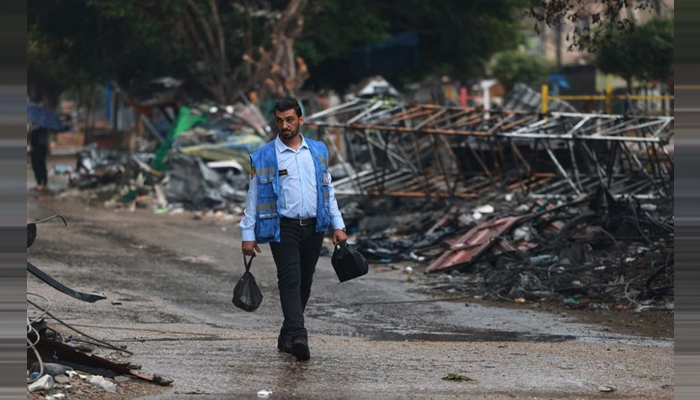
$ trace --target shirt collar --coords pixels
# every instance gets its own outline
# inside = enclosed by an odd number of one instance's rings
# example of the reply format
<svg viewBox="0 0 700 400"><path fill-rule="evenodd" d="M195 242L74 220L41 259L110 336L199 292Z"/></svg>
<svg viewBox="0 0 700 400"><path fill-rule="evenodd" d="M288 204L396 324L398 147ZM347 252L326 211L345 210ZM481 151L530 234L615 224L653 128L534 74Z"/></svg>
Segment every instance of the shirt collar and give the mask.
<svg viewBox="0 0 700 400"><path fill-rule="evenodd" d="M281 153L287 150L291 151L295 151L294 150L290 148L282 142L278 135L275 140L275 144L278 151L279 152ZM300 134L302 138L302 142L300 147L299 149L303 148L307 148L308 149L309 147L303 135Z"/></svg>

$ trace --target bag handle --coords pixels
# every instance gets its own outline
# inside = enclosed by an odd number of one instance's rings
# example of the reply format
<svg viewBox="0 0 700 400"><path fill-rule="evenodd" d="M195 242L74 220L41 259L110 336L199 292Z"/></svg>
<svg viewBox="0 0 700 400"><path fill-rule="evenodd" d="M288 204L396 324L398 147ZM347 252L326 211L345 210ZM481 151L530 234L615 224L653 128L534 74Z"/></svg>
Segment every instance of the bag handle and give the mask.
<svg viewBox="0 0 700 400"><path fill-rule="evenodd" d="M252 265L252 262L255 256L250 256L249 260L248 257L249 256L244 255L244 263L246 271L247 272L249 272Z"/></svg>

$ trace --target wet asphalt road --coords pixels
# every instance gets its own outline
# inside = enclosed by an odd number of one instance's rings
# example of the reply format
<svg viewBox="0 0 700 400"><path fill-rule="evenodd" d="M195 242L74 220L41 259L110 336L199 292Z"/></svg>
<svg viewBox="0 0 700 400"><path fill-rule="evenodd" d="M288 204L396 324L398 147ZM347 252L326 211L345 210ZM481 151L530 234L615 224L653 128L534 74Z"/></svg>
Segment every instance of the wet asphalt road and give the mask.
<svg viewBox="0 0 700 400"><path fill-rule="evenodd" d="M411 291L417 287L398 271L372 272L357 281L338 284L328 258L320 259L307 315L312 359L304 364L276 351L276 337L282 318L278 302L274 267L268 247L254 262L252 271L266 296L260 309L250 314L237 309L230 303L233 285L243 271L237 223L210 218L195 220L189 215L154 215L146 210L128 211L91 208L76 200L28 197L27 209L28 221L57 213L67 216L69 227L56 224L40 225L36 243L28 251L27 258L62 282L80 291L102 290L109 299L91 305L63 296L28 274L27 290L50 297L54 314L97 337L128 346L145 373L168 376L176 382L164 393L147 399L255 399L259 390L272 390L271 399L322 399L591 398L608 397L597 389L603 384L617 387L614 398L673 398L674 377L673 341L643 339L612 334L596 327L570 322L564 316L521 310L494 309L457 301L425 302L432 299ZM470 382L451 382L440 379L449 374L461 374L475 380Z"/></svg>

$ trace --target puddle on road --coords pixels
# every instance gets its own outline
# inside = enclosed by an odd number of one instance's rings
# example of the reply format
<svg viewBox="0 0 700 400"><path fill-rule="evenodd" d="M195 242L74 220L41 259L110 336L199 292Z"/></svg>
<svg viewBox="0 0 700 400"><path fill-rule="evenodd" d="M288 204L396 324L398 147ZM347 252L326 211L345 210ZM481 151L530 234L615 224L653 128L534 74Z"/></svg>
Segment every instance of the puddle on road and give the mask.
<svg viewBox="0 0 700 400"><path fill-rule="evenodd" d="M323 320L333 325L338 324L355 327L353 335L376 341L420 341L443 342L555 342L575 341L594 343L609 343L613 342L661 347L673 347L673 341L655 338L647 338L612 334L597 330L594 326L589 326L574 324L570 326L560 326L556 332L546 332L545 324L519 324L523 319L538 318L546 319L548 324L553 323L549 319L557 317L545 314L536 316L531 313L512 313L499 309L495 311L485 309L478 315L471 315L459 320L460 324L442 323L419 317L420 312L405 311L395 314L386 310L354 309L326 304L318 305L309 313L311 317ZM514 325L521 325L523 330L482 328L475 326L486 315L489 319L481 325L498 325L494 319L507 320ZM324 332L328 334L338 334L338 332Z"/></svg>
<svg viewBox="0 0 700 400"><path fill-rule="evenodd" d="M424 341L447 342L559 342L575 340L574 336L561 335L525 334L520 332L504 331L482 330L471 330L467 332L451 332L447 331L433 332L428 332L412 330L389 330L387 331L380 331L368 332L363 335L371 340L392 341Z"/></svg>
<svg viewBox="0 0 700 400"><path fill-rule="evenodd" d="M312 314L314 318L318 318L335 323L341 322L356 327L359 336L370 340L387 341L405 341L409 340L418 341L453 342L542 342L559 342L576 340L576 336L513 331L507 330L482 329L441 324L432 324L428 326L420 326L419 320L414 320L415 324L407 326L406 321L395 320L386 314L379 316L360 312L342 307L322 306L316 308Z"/></svg>

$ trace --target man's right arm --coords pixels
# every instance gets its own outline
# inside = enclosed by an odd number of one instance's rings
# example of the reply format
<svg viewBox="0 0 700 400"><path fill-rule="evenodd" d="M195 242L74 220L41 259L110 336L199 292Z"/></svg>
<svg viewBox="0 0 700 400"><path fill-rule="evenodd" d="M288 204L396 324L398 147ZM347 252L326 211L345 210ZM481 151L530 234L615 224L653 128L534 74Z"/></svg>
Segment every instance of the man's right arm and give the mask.
<svg viewBox="0 0 700 400"><path fill-rule="evenodd" d="M257 180L254 175L250 181L246 205L244 212L244 217L239 224L242 235L242 250L244 254L251 253L246 255L254 255L253 250L254 249L260 252L260 250L256 243L255 229L256 221L258 195L257 184Z"/></svg>

